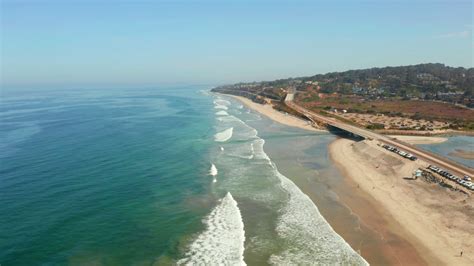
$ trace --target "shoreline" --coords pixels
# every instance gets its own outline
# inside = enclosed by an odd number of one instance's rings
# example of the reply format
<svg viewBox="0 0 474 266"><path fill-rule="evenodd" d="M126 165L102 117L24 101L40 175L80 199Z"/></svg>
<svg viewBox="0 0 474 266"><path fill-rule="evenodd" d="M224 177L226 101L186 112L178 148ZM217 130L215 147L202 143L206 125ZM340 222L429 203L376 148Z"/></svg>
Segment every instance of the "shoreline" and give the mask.
<svg viewBox="0 0 474 266"><path fill-rule="evenodd" d="M474 232L474 225L469 223L474 217L473 207L474 203L472 199L456 192L447 191L436 185L426 183L421 180L407 180L402 177L410 177L412 171L420 166L421 162L414 162L398 158L389 153L377 148L374 142L366 141L356 142L345 139L338 139L330 144L329 151L331 158L349 182L353 182L362 192L372 198L376 210L382 214L382 218L388 222L388 228L399 235L413 245L419 255L429 264L440 265L474 265L474 255L468 252L474 249L474 241L471 236ZM370 218L361 216L361 220L366 220L370 223ZM465 252L464 256L459 256L461 249ZM354 205L349 201L349 205Z"/></svg>
<svg viewBox="0 0 474 266"><path fill-rule="evenodd" d="M323 129L318 129L312 126L309 122L291 115L289 114L285 114L281 112L276 110L269 104L261 105L263 104L256 103L247 98L240 96L225 94L221 94L230 97L239 101L243 104L250 109L255 111L261 114L278 123L292 127L295 127L315 132L328 132Z"/></svg>
<svg viewBox="0 0 474 266"><path fill-rule="evenodd" d="M220 94L222 95L230 97L239 101L247 107L265 116L274 121L287 126L295 127L315 132L329 132L325 129L319 128L314 127L306 121L300 118L287 114L286 115L281 112L276 110L269 104L261 105L263 104L256 103L247 98L240 96L225 94ZM404 135L387 135L389 136L401 140L410 144L438 144L446 141L447 137L435 136Z"/></svg>
<svg viewBox="0 0 474 266"><path fill-rule="evenodd" d="M341 203L345 205L360 218L360 222L380 237L382 247L377 248L360 244L353 242L353 248L362 252L370 257L382 256L392 264L415 264L419 265L430 264L447 264L470 265L473 259L471 254L465 254L462 258L456 257L461 249L465 251L471 250L474 246L470 241L457 230L456 237L463 239L461 244L457 244L450 229L454 225L446 225L446 218L434 227L430 225L437 217L445 215L440 211L431 214L429 205L415 204L418 200L415 193L419 193L418 197L426 196L426 198L440 205L450 200L452 204L459 204L459 195L450 195L439 187L429 188L424 187L407 194L406 187L396 193L397 197L402 197L402 204L394 204L393 194L389 191L395 183L408 182L401 178L392 177L398 170L410 174L412 169L404 162L395 169L384 169L388 174L389 178L380 190L376 179L380 178L378 166L369 166L380 159L376 157L370 159L362 158L355 153L341 153L339 142L353 142L345 139L338 139L329 145L328 152L330 158L344 177L344 181L339 191ZM287 126L295 127L316 132L329 132L325 130L314 128L304 120L290 115L286 115L272 108L271 104L261 105L243 97L224 94L239 101L249 108L265 116L274 121ZM392 135L391 137L413 144L437 144L446 141L447 137L435 136ZM418 208L422 209L427 218L424 222L420 222ZM344 238L354 238L343 229L338 233ZM353 168L357 163L360 167L358 174L354 174ZM456 210L452 217L463 216ZM447 238L452 246L438 243L444 243ZM440 193L447 193L439 198L433 198ZM440 232L438 236L432 236L433 231ZM439 255L440 249L444 254L449 251L449 255ZM334 217L327 218L337 224L341 222L334 221ZM363 180L367 174L371 176L371 179ZM384 253L375 255L376 249ZM345 143L345 152L350 144ZM398 209L405 210L398 213ZM370 210L366 209L370 205ZM464 218L464 222L469 220ZM472 208L472 200L470 204Z"/></svg>

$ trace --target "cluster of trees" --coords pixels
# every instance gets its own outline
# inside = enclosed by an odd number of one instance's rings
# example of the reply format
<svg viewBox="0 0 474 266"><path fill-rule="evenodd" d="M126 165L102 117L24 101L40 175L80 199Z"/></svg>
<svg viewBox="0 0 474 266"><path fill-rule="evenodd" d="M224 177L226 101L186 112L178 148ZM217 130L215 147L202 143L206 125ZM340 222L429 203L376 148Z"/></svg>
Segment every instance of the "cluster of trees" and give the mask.
<svg viewBox="0 0 474 266"><path fill-rule="evenodd" d="M318 82L321 92L329 93L336 92L343 94L353 94L355 90L361 89L361 93L373 97L378 96L389 97L396 96L408 98L418 97L428 99L436 99L445 101L463 103L469 106L474 103L474 68L450 67L443 64L421 64L417 65L376 68L319 74L314 76L248 83L242 83L224 86L214 89L216 91L246 96L257 95L280 101L284 96L284 92L279 88L295 88L300 91L305 91L309 83L314 84ZM446 93L455 93L455 97ZM305 101L318 100L316 99L308 99Z"/></svg>
<svg viewBox="0 0 474 266"><path fill-rule="evenodd" d="M421 64L419 65L392 67L376 68L358 70L354 70L315 75L310 77L303 78L303 81L319 81L324 91L331 92L337 91L343 93L351 93L353 87L374 88L384 88L386 92L398 95L405 95L409 93L431 93L457 91L462 91L468 96L474 95L474 68L465 69L461 67L455 68L447 66L443 64Z"/></svg>

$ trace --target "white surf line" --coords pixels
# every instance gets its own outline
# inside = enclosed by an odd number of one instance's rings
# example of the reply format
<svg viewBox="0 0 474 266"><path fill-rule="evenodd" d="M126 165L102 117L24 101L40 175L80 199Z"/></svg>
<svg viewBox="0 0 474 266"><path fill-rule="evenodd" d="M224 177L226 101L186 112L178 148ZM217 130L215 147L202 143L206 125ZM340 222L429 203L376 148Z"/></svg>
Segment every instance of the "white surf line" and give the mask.
<svg viewBox="0 0 474 266"><path fill-rule="evenodd" d="M291 180L279 172L275 164L266 153L263 148L265 140L259 137L256 129L249 126L242 121L245 125L254 130L255 139L252 143L253 154L256 159L264 159L272 167L275 174L278 178L282 189L288 193L288 201L282 211L281 215L278 220L276 230L278 234L288 245L287 249L280 253L274 254L270 257L269 263L279 265L312 265L316 264L327 265L368 265L367 261L361 256L338 234L334 230L331 226L321 214L313 201Z"/></svg>
<svg viewBox="0 0 474 266"><path fill-rule="evenodd" d="M231 193L228 192L225 197L221 199L219 203L205 219L204 222L206 228L194 241L189 247L189 251L185 253L185 257L177 262L178 265L247 265L244 261L244 252L245 232L241 214L236 201L232 197Z"/></svg>

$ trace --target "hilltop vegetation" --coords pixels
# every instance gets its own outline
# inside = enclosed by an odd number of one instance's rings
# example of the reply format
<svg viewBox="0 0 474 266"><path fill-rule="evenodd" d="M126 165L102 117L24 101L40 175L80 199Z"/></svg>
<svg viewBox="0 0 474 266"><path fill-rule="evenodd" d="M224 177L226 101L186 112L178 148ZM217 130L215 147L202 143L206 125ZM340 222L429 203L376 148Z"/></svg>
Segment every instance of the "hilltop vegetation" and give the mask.
<svg viewBox="0 0 474 266"><path fill-rule="evenodd" d="M315 111L334 112L338 109L346 112L360 114L383 114L387 116L409 118L418 121L422 120L448 122L446 128L474 130L474 111L469 108L474 108L474 68L455 68L439 64L422 64L418 65L377 68L320 74L308 77L293 78L271 81L244 83L223 86L213 89L213 91L243 96L262 103L268 98L275 102L282 101L288 92L297 92L294 101L307 108ZM402 122L400 126L386 125L386 128L406 129ZM425 128L421 125L416 128ZM367 126L371 126L369 121Z"/></svg>
<svg viewBox="0 0 474 266"><path fill-rule="evenodd" d="M307 96L317 98L310 92L326 93L336 93L344 95L360 95L370 99L395 97L405 99L437 100L468 105L473 105L474 87L474 68L465 69L461 67L455 68L439 64L422 64L418 65L377 68L320 74L308 77L293 78L270 81L247 83L241 83L219 87L214 90L249 95L259 95L273 99L280 99L285 94L284 89L293 88L301 92L309 92ZM311 101L310 97L307 101Z"/></svg>
<svg viewBox="0 0 474 266"><path fill-rule="evenodd" d="M442 96L446 93L452 93L461 95L468 97L473 95L474 83L474 69L456 68L451 67L440 64L419 64L421 65L376 68L329 73L321 75L317 75L302 79L303 82L314 81L320 85L322 91L327 93L338 92L342 94L349 94L353 93L360 94L374 94L387 97L392 96L397 96L407 98L418 97L430 99L435 99L437 95Z"/></svg>

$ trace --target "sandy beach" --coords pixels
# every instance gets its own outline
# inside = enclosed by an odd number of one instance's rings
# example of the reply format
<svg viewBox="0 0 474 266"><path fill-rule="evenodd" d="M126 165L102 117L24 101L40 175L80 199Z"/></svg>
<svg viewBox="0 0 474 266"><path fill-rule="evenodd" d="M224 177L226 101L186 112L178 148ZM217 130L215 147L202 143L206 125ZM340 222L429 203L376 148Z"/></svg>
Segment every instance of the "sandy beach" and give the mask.
<svg viewBox="0 0 474 266"><path fill-rule="evenodd" d="M299 128L303 129L318 132L322 132L326 130L314 128L309 122L294 116L280 112L276 110L269 104L261 105L263 104L256 103L244 97L231 95L226 95L238 100L244 104L247 107L277 122L285 125Z"/></svg>
<svg viewBox="0 0 474 266"><path fill-rule="evenodd" d="M306 121L297 117L287 114L281 112L276 110L269 104L261 105L263 104L256 103L247 98L239 96L229 95L225 95L240 101L247 107L277 122L285 125L304 129L319 132L328 131L322 128L316 128L312 126ZM433 144L442 143L448 139L444 137L430 136L396 135L389 135L392 137L406 142L410 144Z"/></svg>
<svg viewBox="0 0 474 266"><path fill-rule="evenodd" d="M360 219L362 224L380 236L380 241L384 247L380 250L389 264L410 265L474 265L474 224L470 222L474 217L474 201L463 194L446 190L434 184L430 184L420 180L408 180L414 170L420 167L426 168L427 164L418 160L414 162L399 157L379 147L375 141L367 141L356 142L346 139L339 139L330 144L329 151L332 160L347 179L340 190L340 200L350 208ZM326 131L314 128L305 121L293 116L287 115L273 109L269 104L261 105L243 97L233 96L250 108L281 124L314 131ZM427 136L409 136L393 135L392 137L413 144L432 144L445 142L448 138ZM380 248L367 248L363 252L372 253ZM342 231L341 236L351 238L353 236ZM335 221L330 217L337 229L339 221ZM463 257L459 256L463 250ZM368 256L377 257L372 254Z"/></svg>
<svg viewBox="0 0 474 266"><path fill-rule="evenodd" d="M436 144L445 142L448 139L444 137L432 136L422 136L402 135L390 135L390 137L412 144L416 145L417 144Z"/></svg>
<svg viewBox="0 0 474 266"><path fill-rule="evenodd" d="M446 190L437 185L424 182L420 179L416 180L404 179L411 176L412 172L419 167L426 167L425 163L418 161L410 161L396 156L378 147L375 141L366 141L356 142L346 139L339 139L330 144L330 153L333 160L346 176L356 183L358 188L373 198L375 204L385 220L390 222L397 233L409 241L428 264L433 265L474 265L474 225L471 221L474 217L474 203L472 198L460 193ZM464 254L461 258L460 254L461 250Z"/></svg>

